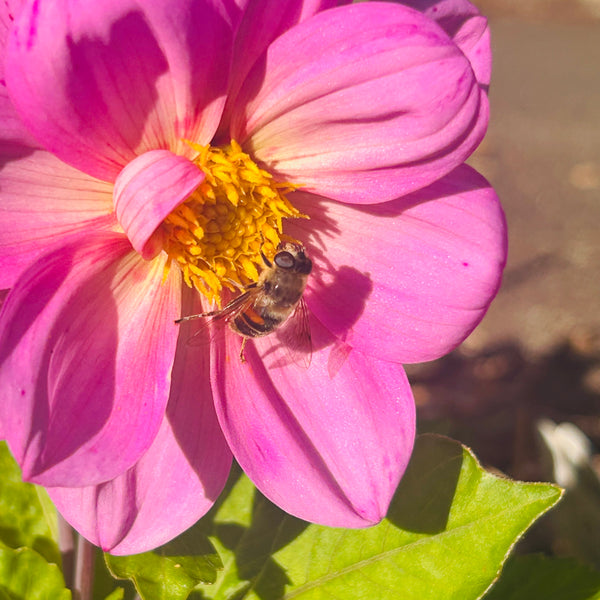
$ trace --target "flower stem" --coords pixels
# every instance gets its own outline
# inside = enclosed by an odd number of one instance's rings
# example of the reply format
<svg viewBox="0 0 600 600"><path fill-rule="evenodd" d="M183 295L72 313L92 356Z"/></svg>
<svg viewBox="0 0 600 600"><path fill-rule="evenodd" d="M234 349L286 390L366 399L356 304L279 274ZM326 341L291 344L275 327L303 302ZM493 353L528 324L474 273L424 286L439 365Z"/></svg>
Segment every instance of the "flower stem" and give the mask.
<svg viewBox="0 0 600 600"><path fill-rule="evenodd" d="M74 600L92 600L94 569L95 547L82 536L78 535L73 589L74 595Z"/></svg>
<svg viewBox="0 0 600 600"><path fill-rule="evenodd" d="M72 587L74 572L74 531L61 515L58 513L58 541L59 549L61 554L63 575L67 586Z"/></svg>

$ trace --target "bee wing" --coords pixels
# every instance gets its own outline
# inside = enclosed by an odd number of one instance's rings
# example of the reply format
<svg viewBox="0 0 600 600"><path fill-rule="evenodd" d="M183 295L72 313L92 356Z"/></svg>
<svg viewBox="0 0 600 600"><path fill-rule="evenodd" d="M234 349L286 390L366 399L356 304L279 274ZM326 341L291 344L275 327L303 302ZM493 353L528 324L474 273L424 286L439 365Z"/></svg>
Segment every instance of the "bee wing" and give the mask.
<svg viewBox="0 0 600 600"><path fill-rule="evenodd" d="M196 346L207 345L226 328L229 321L248 308L254 302L257 292L257 288L252 288L230 301L223 309L191 316L185 317L179 321L185 321L195 319L199 319L200 323L198 328L190 337L187 341L187 345Z"/></svg>
<svg viewBox="0 0 600 600"><path fill-rule="evenodd" d="M310 366L312 355L312 341L310 327L309 310L303 297L301 298L294 312L284 324L277 330L275 335L280 343L281 350L287 356L287 360L279 361L274 365L294 363L306 369Z"/></svg>
<svg viewBox="0 0 600 600"><path fill-rule="evenodd" d="M207 317L200 321L196 330L191 336L189 336L186 342L187 345L196 347L201 346L208 346L213 339L222 334L226 326L226 321L217 319L213 317Z"/></svg>

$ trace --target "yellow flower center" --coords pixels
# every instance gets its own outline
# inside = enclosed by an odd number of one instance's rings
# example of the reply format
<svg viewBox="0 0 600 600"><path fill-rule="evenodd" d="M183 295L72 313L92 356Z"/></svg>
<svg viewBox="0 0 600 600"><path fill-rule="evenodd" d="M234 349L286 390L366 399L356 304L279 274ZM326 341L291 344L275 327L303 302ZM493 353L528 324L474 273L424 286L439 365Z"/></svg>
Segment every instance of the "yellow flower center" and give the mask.
<svg viewBox="0 0 600 600"><path fill-rule="evenodd" d="M199 153L193 161L207 175L202 184L163 221L164 248L170 259L167 265L174 261L179 265L187 285L200 291L209 301L221 306L221 296L224 288L234 291L257 280L262 261L261 250L267 256L273 256L283 233L282 218L307 218L291 204L286 195L297 188L293 184L276 182L270 173L262 169L244 152L236 141L232 140L227 147L200 146L191 142L187 143Z"/></svg>

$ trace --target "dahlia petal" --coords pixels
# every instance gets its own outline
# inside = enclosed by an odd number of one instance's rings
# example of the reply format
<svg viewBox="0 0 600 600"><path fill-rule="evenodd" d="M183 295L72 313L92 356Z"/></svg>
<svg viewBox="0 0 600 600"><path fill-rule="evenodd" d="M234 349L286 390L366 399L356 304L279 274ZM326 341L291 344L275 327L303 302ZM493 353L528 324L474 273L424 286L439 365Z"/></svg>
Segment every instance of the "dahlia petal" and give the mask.
<svg viewBox="0 0 600 600"><path fill-rule="evenodd" d="M220 493L226 481L231 463L231 454L217 422L211 393L206 349L190 346L185 343L190 331L183 325L175 362L170 398L165 418L152 445L136 464L124 474L111 481L95 486L80 488L47 488L50 496L65 519L87 539L116 555L131 554L145 552L165 543L184 531L208 511Z"/></svg>
<svg viewBox="0 0 600 600"><path fill-rule="evenodd" d="M116 179L114 192L116 216L135 249L146 259L154 258L162 249L162 240L157 229L162 222L176 206L185 200L193 190L197 188L204 179L205 175L196 165L186 158L172 153L166 150L155 150L144 153L126 166Z"/></svg>
<svg viewBox="0 0 600 600"><path fill-rule="evenodd" d="M10 31L16 18L17 18L25 1L26 0L6 0L0 4L0 51L3 52L6 46ZM0 78L4 79L4 65L3 61L0 61Z"/></svg>
<svg viewBox="0 0 600 600"><path fill-rule="evenodd" d="M298 209L311 215L311 221L290 223L288 233L306 244L315 265L306 295L309 308L321 322L347 344L367 354L393 361L408 363L432 360L445 354L462 342L483 317L499 287L507 253L507 237L504 216L497 196L486 180L470 167L463 165L435 184L410 196L379 205L359 208L300 195L293 200Z"/></svg>
<svg viewBox="0 0 600 600"><path fill-rule="evenodd" d="M0 48L4 48L8 34L14 20L14 16L10 7L9 6L9 2L4 2L0 8ZM3 65L0 65L0 72L3 76Z"/></svg>
<svg viewBox="0 0 600 600"><path fill-rule="evenodd" d="M206 144L215 132L224 106L234 30L237 25L239 10L232 0L184 0L174 3L170 0L141 3L136 0L99 0L93 3L64 0L42 3L30 0L13 26L6 57L6 75L9 91L22 120L44 147L78 169L101 179L113 181L124 166L144 151L160 148L186 149L181 140L187 138Z"/></svg>
<svg viewBox="0 0 600 600"><path fill-rule="evenodd" d="M112 213L112 186L108 183L97 180L63 163L50 153L23 148L26 154L20 159L13 154L2 169L2 202L0 206L0 288L12 288L23 269L55 243L65 236L79 232L90 232L113 227L115 223Z"/></svg>
<svg viewBox="0 0 600 600"><path fill-rule="evenodd" d="M43 256L23 273L4 303L0 317L0 416L9 445L22 470L25 479L47 486L82 486L95 484L112 479L131 467L150 446L162 421L168 396L177 334L173 321L179 314L180 282L174 275L162 285L164 259L146 263L134 252L123 234L97 233L77 237Z"/></svg>
<svg viewBox="0 0 600 600"><path fill-rule="evenodd" d="M354 350L341 353L342 361L331 348L335 338L315 319L311 319L315 350L309 370L291 364L280 366L273 360L277 343L275 333L246 345L247 364L239 360L239 337L231 333L218 349L212 375L218 418L235 458L263 494L287 512L306 520L332 526L363 527L376 523L383 517L411 454L415 431L414 401L402 366L369 358Z"/></svg>
<svg viewBox="0 0 600 600"><path fill-rule="evenodd" d="M303 189L345 202L360 203L379 203L426 186L461 164L482 139L488 120L487 97L479 87L466 57L439 26L425 15L406 7L390 3L360 3L324 11L296 26L274 41L268 49L264 73L253 70L240 93L237 111L232 117L232 134L259 160L283 179L301 184Z"/></svg>
<svg viewBox="0 0 600 600"><path fill-rule="evenodd" d="M490 42L490 33L487 20L472 3L467 0L433 0L424 4L422 0L402 0L402 3L421 11L434 20L445 30L467 57L480 84L488 87L491 78L492 58Z"/></svg>
<svg viewBox="0 0 600 600"><path fill-rule="evenodd" d="M326 9L349 3L350 0L304 0L300 2L296 0L253 0L247 3L239 28L236 35L227 103L221 126L225 132L228 126L230 114L233 109L241 85L255 63L260 59L264 59L264 53L271 42L291 27Z"/></svg>
<svg viewBox="0 0 600 600"><path fill-rule="evenodd" d="M0 120L2 127L0 134L0 167L4 162L6 154L22 154L27 152L26 147L34 148L38 145L24 126L17 114L8 95L5 78L4 59L0 63ZM20 11L23 3L19 0L7 0L0 5L0 51L3 58L10 31L14 22Z"/></svg>
<svg viewBox="0 0 600 600"><path fill-rule="evenodd" d="M26 155L39 146L32 136L29 133L19 118L9 97L5 80L0 78L0 121L2 124L2 130L0 133L0 167L3 166L9 157L20 156Z"/></svg>

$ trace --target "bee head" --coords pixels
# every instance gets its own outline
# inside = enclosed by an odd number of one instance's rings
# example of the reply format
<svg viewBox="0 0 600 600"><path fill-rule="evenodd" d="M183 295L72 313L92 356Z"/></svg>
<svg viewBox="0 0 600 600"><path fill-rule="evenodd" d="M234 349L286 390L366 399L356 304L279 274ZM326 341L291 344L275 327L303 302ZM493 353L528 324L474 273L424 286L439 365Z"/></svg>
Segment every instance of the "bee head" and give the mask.
<svg viewBox="0 0 600 600"><path fill-rule="evenodd" d="M312 262L306 255L304 247L300 244L288 242L283 242L278 246L278 250L274 258L274 262L277 267L285 270L308 275L312 269Z"/></svg>

